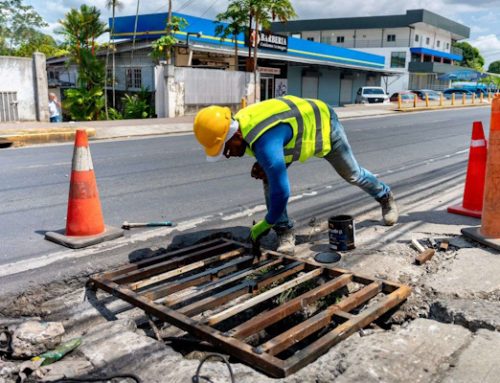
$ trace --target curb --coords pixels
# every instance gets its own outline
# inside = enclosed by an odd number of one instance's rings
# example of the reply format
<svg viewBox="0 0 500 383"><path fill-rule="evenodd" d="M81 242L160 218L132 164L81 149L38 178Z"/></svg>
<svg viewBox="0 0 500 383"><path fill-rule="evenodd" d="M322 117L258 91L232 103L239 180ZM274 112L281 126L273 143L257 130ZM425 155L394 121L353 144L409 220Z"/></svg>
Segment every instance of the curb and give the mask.
<svg viewBox="0 0 500 383"><path fill-rule="evenodd" d="M58 128L56 129L32 130L2 131L0 129L0 143L5 147L11 146L18 147L30 144L44 144L54 142L65 142L74 140L76 130L82 128ZM96 135L96 128L84 128L86 131L89 138Z"/></svg>
<svg viewBox="0 0 500 383"><path fill-rule="evenodd" d="M409 113L413 112L426 111L438 110L451 109L459 108L476 107L484 107L489 106L492 104L490 103L484 103L482 104L467 104L463 105L463 104L439 106L419 107L411 107L398 109L394 109L398 112Z"/></svg>

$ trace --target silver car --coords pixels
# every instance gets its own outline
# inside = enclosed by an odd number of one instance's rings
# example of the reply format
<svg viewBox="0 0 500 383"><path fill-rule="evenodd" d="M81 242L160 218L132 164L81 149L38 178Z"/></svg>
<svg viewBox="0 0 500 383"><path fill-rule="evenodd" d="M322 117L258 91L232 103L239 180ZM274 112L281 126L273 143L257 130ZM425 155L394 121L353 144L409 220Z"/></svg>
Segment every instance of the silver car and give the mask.
<svg viewBox="0 0 500 383"><path fill-rule="evenodd" d="M362 87L358 89L355 102L363 104L384 103L389 103L389 96L387 95L382 87L366 86L367 87Z"/></svg>

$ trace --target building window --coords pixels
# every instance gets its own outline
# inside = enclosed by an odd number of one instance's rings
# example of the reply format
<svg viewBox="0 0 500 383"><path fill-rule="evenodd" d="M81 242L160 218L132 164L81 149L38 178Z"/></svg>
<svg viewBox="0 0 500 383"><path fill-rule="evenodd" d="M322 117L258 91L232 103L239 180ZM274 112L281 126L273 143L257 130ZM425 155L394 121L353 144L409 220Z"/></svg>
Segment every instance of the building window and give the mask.
<svg viewBox="0 0 500 383"><path fill-rule="evenodd" d="M396 35L394 34L390 34L388 35L387 36L387 42L395 42L396 40Z"/></svg>
<svg viewBox="0 0 500 383"><path fill-rule="evenodd" d="M430 43L430 37L426 37L426 45L429 45Z"/></svg>
<svg viewBox="0 0 500 383"><path fill-rule="evenodd" d="M448 42L446 45L446 46L447 51L450 47L450 45Z"/></svg>
<svg viewBox="0 0 500 383"><path fill-rule="evenodd" d="M314 43L314 37L307 37L308 42L309 41L313 41Z"/></svg>
<svg viewBox="0 0 500 383"><path fill-rule="evenodd" d="M141 68L128 68L126 71L126 82L127 88L140 88L142 87Z"/></svg>
<svg viewBox="0 0 500 383"><path fill-rule="evenodd" d="M391 52L391 65L390 63L391 68L405 68L406 62L406 52Z"/></svg>
<svg viewBox="0 0 500 383"><path fill-rule="evenodd" d="M344 43L345 39L344 36L337 36L336 41L338 43Z"/></svg>
<svg viewBox="0 0 500 383"><path fill-rule="evenodd" d="M292 39L293 38L296 38L301 39L301 33L295 33L291 34Z"/></svg>
<svg viewBox="0 0 500 383"><path fill-rule="evenodd" d="M415 36L415 42L418 42L419 40L419 36L417 33Z"/></svg>
<svg viewBox="0 0 500 383"><path fill-rule="evenodd" d="M439 49L440 45L440 43L439 39L436 43L436 45Z"/></svg>

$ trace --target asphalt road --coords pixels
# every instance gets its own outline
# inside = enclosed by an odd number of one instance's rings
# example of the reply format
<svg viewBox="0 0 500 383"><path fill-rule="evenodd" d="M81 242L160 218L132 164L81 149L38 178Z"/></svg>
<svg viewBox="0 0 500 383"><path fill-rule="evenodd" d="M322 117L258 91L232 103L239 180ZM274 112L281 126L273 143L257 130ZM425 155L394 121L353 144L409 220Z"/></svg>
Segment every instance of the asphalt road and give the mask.
<svg viewBox="0 0 500 383"><path fill-rule="evenodd" d="M253 162L251 158L225 160L218 163L206 163L201 149L190 135L90 143L106 224L120 226L124 220L133 221L171 220L179 223L199 219L208 227L216 225L218 221L235 219L238 224L247 225L263 216L262 211L250 217L251 210L263 204L261 183L250 178L249 173ZM388 117L355 119L342 121L359 162L391 185L397 195L408 195L439 184L441 179L457 178L459 183L465 171L472 121L482 120L487 132L489 128L489 108L468 108L459 110L402 114ZM70 169L73 146L69 144L0 150L0 265L33 258L60 251L61 247L43 239L44 232L64 228L65 222ZM347 206L362 206L373 208L377 204L360 190L345 183L323 159L313 159L304 164L294 164L289 170L293 196L289 206L290 215L302 223L314 216L323 217L344 212Z"/></svg>

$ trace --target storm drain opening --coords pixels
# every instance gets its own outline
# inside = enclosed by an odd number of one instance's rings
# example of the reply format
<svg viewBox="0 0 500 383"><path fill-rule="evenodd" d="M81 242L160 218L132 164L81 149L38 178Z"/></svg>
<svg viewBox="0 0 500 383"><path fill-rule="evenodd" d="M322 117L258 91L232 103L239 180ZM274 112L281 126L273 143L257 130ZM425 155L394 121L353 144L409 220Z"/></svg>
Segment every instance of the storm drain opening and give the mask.
<svg viewBox="0 0 500 383"><path fill-rule="evenodd" d="M260 255L254 255L250 245L227 239L218 239L168 253L93 276L89 279L89 286L94 289L101 289L141 309L149 316L182 329L195 339L205 342L222 351L273 377L285 377L299 370L325 353L333 346L357 331L366 327L405 300L411 291L407 285L362 276L343 269L319 266L305 260L262 249Z"/></svg>

